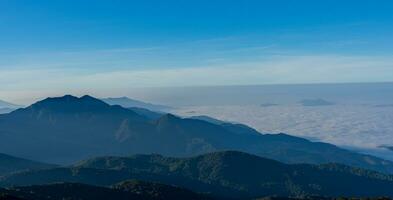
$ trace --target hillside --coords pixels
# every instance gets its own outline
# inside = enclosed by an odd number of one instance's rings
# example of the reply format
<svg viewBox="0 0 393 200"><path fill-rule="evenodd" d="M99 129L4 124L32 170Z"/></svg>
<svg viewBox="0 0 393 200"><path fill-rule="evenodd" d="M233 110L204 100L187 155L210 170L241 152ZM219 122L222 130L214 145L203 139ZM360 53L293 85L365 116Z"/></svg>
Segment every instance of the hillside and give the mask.
<svg viewBox="0 0 393 200"><path fill-rule="evenodd" d="M183 190L170 186L165 186L152 183L131 181L133 182L126 182L118 184L117 186L112 188L104 187L100 187L89 185L74 183L61 183L42 185L10 188L6 190L0 190L0 200L2 195L17 198L28 200L65 200L63 199L72 200L106 200L110 199L123 200L171 200L171 197L185 197L186 199L195 200L209 199L209 198L187 190ZM157 196L156 194L159 194L163 196Z"/></svg>
<svg viewBox="0 0 393 200"><path fill-rule="evenodd" d="M50 168L55 167L55 165L47 164L39 162L29 160L15 157L4 154L0 154L0 176L10 173L27 170L32 170Z"/></svg>
<svg viewBox="0 0 393 200"><path fill-rule="evenodd" d="M231 151L212 153L190 158L179 158L165 157L158 155L139 155L128 157L104 157L85 160L69 168L61 168L18 173L0 179L0 185L4 186L15 185L31 185L64 182L76 182L104 186L109 186L125 180L133 179L163 183L169 185L174 185L198 192L210 194L219 197L228 197L249 198L275 195L284 196L304 196L313 195L334 197L339 196L393 196L393 177L375 172L336 164L317 165L297 164L290 165L244 153Z"/></svg>

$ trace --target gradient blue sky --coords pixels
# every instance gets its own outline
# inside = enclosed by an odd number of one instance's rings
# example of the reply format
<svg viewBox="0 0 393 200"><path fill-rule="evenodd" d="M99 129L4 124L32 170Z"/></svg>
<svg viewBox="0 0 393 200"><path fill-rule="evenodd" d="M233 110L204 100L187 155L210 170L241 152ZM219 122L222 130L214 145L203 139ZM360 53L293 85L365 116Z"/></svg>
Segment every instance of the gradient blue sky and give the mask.
<svg viewBox="0 0 393 200"><path fill-rule="evenodd" d="M205 0L191 1L177 0L157 1L147 0L142 1L34 0L0 0L0 99L23 102L30 98L66 93L79 94L86 93L113 96L131 88L152 87L265 84L360 82L380 82L393 81L393 1L385 0L374 1L344 0L339 1L291 0L252 1L242 0L234 1Z"/></svg>

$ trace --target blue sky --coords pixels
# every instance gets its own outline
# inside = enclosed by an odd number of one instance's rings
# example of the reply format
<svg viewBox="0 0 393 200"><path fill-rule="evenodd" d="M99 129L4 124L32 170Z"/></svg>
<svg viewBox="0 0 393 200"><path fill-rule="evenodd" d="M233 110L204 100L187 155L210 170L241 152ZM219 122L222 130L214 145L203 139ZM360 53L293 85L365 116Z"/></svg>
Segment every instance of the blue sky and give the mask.
<svg viewBox="0 0 393 200"><path fill-rule="evenodd" d="M127 90L134 87L166 87L179 86L316 83L393 81L393 2L388 0L372 1L334 1L291 0L251 1L206 0L192 1L171 0L165 1L123 1L109 0L105 1L71 0L58 1L52 0L0 0L0 99L22 102L29 98L66 93L80 94L85 93L105 95L117 95L119 91Z"/></svg>

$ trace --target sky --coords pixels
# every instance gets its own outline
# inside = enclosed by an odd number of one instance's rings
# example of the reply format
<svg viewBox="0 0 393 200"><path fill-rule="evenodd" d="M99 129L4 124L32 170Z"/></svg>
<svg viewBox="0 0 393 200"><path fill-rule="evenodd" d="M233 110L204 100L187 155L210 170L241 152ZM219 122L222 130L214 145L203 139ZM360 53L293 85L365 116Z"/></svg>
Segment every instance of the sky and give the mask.
<svg viewBox="0 0 393 200"><path fill-rule="evenodd" d="M345 0L314 1L310 0L244 0L240 1L216 0L119 1L113 0L0 0L0 99L20 103L30 102L32 98L65 94L85 94L115 96L134 88L237 85L324 83L370 82L393 82L393 2L389 0Z"/></svg>

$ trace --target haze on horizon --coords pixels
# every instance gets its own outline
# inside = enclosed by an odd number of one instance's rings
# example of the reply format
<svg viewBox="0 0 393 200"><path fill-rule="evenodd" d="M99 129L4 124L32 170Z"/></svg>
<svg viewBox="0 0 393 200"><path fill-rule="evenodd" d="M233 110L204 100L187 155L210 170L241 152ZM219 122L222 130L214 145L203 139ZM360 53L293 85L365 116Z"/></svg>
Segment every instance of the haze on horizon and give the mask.
<svg viewBox="0 0 393 200"><path fill-rule="evenodd" d="M96 1L92 3L80 1L28 1L0 1L0 8L0 79L0 99L25 104L46 96L54 96L62 94L90 94L98 96L122 96L136 88L207 86L318 83L383 82L393 82L393 38L393 16L391 12L393 5L392 1L331 1L327 2L303 1L242 1L232 2L216 0L212 1L177 1L153 2Z"/></svg>

